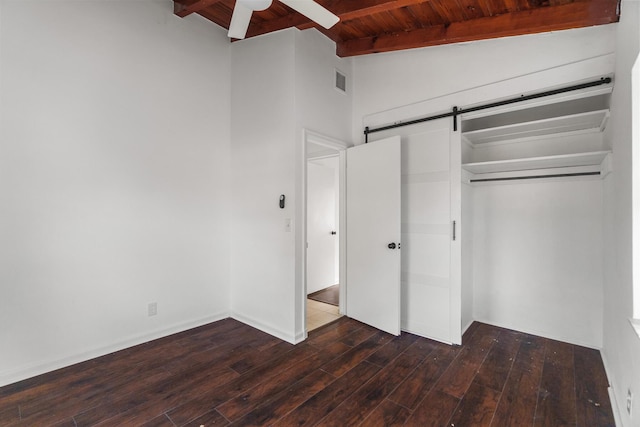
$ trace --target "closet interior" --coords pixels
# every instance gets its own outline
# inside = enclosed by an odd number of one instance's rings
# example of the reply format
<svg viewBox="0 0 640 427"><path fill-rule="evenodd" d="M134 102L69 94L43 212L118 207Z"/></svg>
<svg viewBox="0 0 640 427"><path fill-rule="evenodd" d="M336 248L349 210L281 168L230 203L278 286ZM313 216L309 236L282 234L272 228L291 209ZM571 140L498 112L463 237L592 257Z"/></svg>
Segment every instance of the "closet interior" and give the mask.
<svg viewBox="0 0 640 427"><path fill-rule="evenodd" d="M612 88L611 84L599 87L462 115L461 123L462 191L462 330L475 320L591 347L601 347L603 252L603 205L607 198L606 176L611 172L611 153L603 137L609 115L609 102Z"/></svg>

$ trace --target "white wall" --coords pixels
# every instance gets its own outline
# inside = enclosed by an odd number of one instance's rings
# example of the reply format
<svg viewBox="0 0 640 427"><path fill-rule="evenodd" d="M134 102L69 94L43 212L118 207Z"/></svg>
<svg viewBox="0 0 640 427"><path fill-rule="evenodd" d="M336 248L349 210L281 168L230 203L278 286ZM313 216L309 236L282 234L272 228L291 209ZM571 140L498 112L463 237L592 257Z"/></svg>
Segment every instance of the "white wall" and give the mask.
<svg viewBox="0 0 640 427"><path fill-rule="evenodd" d="M232 100L231 104L232 168L232 197L233 198L231 256L232 309L235 317L286 340L295 341L294 323L295 233L298 227L295 215L295 103L294 34L292 30L232 43ZM278 202L281 194L286 196L285 208L280 210ZM287 219L292 221L291 231L286 231L285 223Z"/></svg>
<svg viewBox="0 0 640 427"><path fill-rule="evenodd" d="M305 337L304 318L304 234L301 226L304 209L302 197L304 181L303 128L309 129L337 139L349 137L350 129L351 96L334 91L334 66L349 74L351 61L335 57L335 44L314 30L300 31L291 29L232 44L232 173L233 189L232 268L232 309L235 317L290 342L297 342ZM286 209L278 209L279 194L287 195ZM285 219L292 219L292 232L285 231Z"/></svg>
<svg viewBox="0 0 640 427"><path fill-rule="evenodd" d="M611 108L611 118L606 137L613 149L614 171L605 181L605 213L604 336L603 354L608 374L616 399L623 427L640 426L640 406L638 398L640 394L640 340L627 320L632 316L633 286L632 270L634 259L637 264L637 254L632 254L632 212L631 208L632 174L631 168L632 148L631 130L633 121L639 119L631 114L631 68L640 50L640 3L633 1L623 1L621 6L622 10L620 23L616 27L617 32L616 47L616 78ZM633 419L626 413L626 396L629 388L634 392Z"/></svg>
<svg viewBox="0 0 640 427"><path fill-rule="evenodd" d="M558 340L596 348L602 346L602 243L602 181L596 178L575 179L520 181L477 186L473 187L473 242L474 316L476 320Z"/></svg>
<svg viewBox="0 0 640 427"><path fill-rule="evenodd" d="M1 1L0 30L0 195L0 325L0 385L226 316L229 308L229 46L224 32L198 16L183 20L172 15L171 1L99 2L58 1L50 2ZM158 316L147 317L147 303L158 302Z"/></svg>
<svg viewBox="0 0 640 427"><path fill-rule="evenodd" d="M365 125L378 125L450 109L455 105L462 107L520 93L563 84L613 71L613 54L615 47L615 24L548 33L471 42L403 51L361 56L354 58L354 74L353 139L357 144L363 141L363 130ZM562 65L564 69L554 70ZM407 105L395 111L390 110Z"/></svg>
<svg viewBox="0 0 640 427"><path fill-rule="evenodd" d="M351 136L351 122L353 83L352 58L340 58L335 55L335 43L316 30L306 31L295 31L295 62L296 72L295 81L296 95L295 99L296 109L296 122L299 132L304 128L312 130L342 141L349 141ZM335 89L335 69L340 71L347 77L347 93ZM299 139L298 146L303 143Z"/></svg>
<svg viewBox="0 0 640 427"><path fill-rule="evenodd" d="M296 104L296 170L295 177L297 201L296 217L300 221L303 217L303 186L305 181L303 169L306 160L302 150L304 145L303 128L350 145L353 92L352 58L340 58L335 55L335 43L313 28L313 30L295 31ZM304 291L304 247L306 243L302 230L298 228L296 238L296 279L295 283L296 297L296 336L303 336L306 332L304 327L306 295ZM341 92L335 89L335 69L346 75L347 92Z"/></svg>

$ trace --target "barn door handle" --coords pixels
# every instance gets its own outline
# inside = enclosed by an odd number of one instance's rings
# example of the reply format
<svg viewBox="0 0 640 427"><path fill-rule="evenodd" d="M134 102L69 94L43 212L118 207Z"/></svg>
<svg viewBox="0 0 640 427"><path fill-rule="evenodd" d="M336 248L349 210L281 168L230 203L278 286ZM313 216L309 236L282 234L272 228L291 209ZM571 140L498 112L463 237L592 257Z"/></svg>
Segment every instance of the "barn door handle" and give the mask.
<svg viewBox="0 0 640 427"><path fill-rule="evenodd" d="M453 241L457 240L456 239L456 221L453 221L453 234L452 232Z"/></svg>

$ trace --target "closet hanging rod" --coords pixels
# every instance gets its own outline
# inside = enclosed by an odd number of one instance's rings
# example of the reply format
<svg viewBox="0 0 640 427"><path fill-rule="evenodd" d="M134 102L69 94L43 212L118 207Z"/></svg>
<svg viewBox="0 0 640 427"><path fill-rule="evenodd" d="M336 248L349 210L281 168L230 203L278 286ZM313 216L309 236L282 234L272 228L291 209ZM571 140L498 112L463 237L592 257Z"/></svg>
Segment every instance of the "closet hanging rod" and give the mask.
<svg viewBox="0 0 640 427"><path fill-rule="evenodd" d="M543 175L521 176L512 177L492 178L486 178L470 179L469 181L470 183L481 182L507 181L518 180L549 178L573 177L578 176L588 176L599 175L602 173L598 172L583 172L577 173L555 174Z"/></svg>
<svg viewBox="0 0 640 427"><path fill-rule="evenodd" d="M516 103L526 101L573 91L602 85L611 83L612 79L609 77L604 77L598 80L570 86L547 91L518 97L467 108L460 109L456 106L453 107L451 112L444 113L403 122L399 122L375 128L365 127L364 133L365 137L365 143L368 143L368 134L387 130L416 124L439 119L449 117L453 117L454 131L457 131L457 116L466 113L473 112Z"/></svg>

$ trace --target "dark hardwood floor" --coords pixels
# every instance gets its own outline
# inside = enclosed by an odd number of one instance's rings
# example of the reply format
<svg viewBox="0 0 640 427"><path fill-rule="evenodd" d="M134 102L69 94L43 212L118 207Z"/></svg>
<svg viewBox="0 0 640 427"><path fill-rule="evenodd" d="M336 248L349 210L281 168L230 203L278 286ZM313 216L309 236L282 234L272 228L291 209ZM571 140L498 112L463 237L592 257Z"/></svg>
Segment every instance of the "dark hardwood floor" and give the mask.
<svg viewBox="0 0 640 427"><path fill-rule="evenodd" d="M224 320L0 388L0 426L43 426L182 426L265 425L288 426L316 425L329 426L536 426L614 426L607 390L608 383L598 351L474 322L465 335L462 346L453 347L408 334L395 337L344 317L311 333L308 340L296 347L231 319Z"/></svg>

